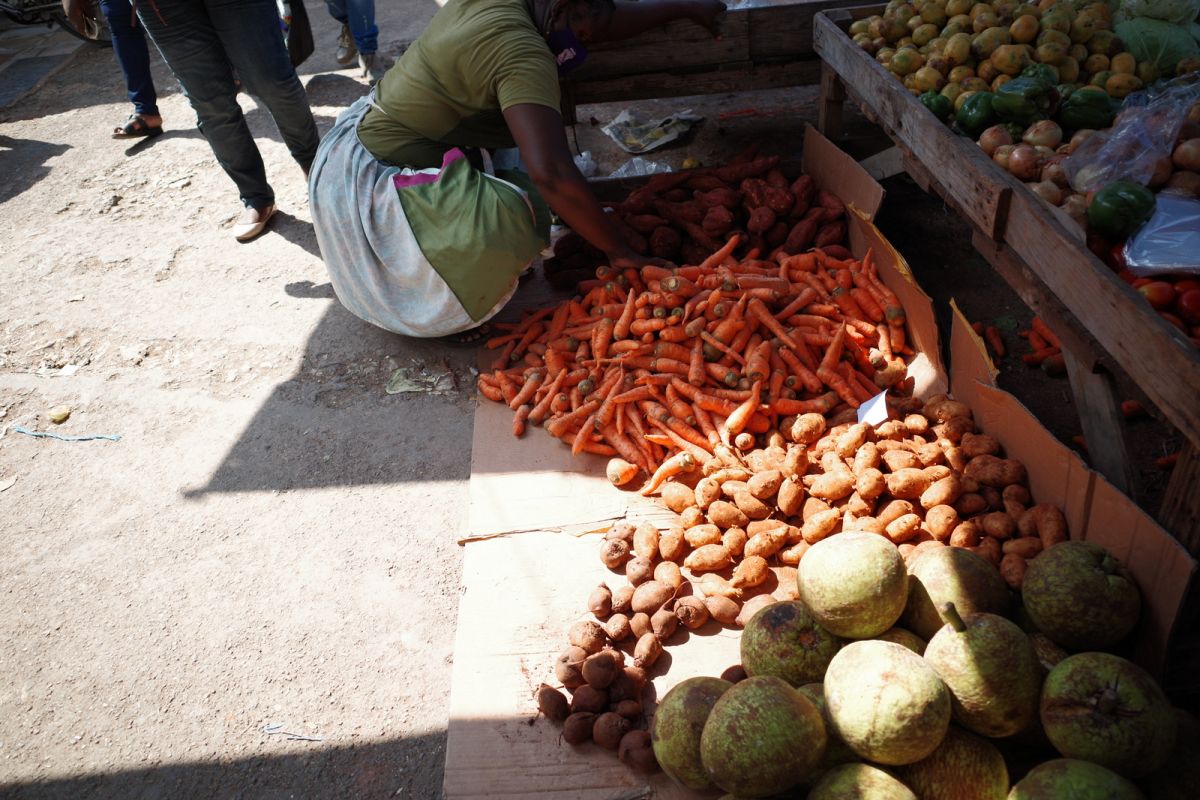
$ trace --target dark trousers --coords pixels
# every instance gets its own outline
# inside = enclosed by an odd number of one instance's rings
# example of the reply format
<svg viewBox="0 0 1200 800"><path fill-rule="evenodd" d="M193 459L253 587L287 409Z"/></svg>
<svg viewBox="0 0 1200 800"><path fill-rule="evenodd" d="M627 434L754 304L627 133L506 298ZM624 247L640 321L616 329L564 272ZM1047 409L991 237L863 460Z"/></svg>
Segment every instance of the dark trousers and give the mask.
<svg viewBox="0 0 1200 800"><path fill-rule="evenodd" d="M237 186L245 206L261 208L274 203L274 193L266 178L264 165L237 99L234 70L248 92L260 100L271 114L292 156L306 171L315 157L319 134L303 87L292 65L281 33L281 22L275 0L158 0L137 3L137 14L146 31L181 84L198 118L198 126L209 142L218 161Z"/></svg>
<svg viewBox="0 0 1200 800"><path fill-rule="evenodd" d="M111 31L114 52L124 75L128 96L138 114L158 116L157 97L151 74L148 47L141 26L136 24L129 0L100 0L100 6Z"/></svg>

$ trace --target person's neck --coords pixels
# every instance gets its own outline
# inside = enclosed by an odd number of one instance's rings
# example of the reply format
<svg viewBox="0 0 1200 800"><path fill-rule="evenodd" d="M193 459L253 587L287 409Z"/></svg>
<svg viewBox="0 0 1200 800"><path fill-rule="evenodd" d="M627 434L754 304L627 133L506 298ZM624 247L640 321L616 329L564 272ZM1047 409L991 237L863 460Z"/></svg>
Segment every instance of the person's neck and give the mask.
<svg viewBox="0 0 1200 800"><path fill-rule="evenodd" d="M551 26L553 11L561 0L528 0L530 5L532 18L539 33L546 37Z"/></svg>

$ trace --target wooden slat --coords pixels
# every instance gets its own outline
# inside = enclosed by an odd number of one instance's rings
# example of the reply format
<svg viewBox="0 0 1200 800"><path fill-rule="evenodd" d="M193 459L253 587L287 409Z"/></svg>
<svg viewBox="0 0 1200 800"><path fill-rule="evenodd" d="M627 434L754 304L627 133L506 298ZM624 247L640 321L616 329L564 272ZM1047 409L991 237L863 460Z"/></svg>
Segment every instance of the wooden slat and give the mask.
<svg viewBox="0 0 1200 800"><path fill-rule="evenodd" d="M581 83L593 80L607 80L619 76L697 68L750 60L749 12L744 9L728 11L721 25L721 38L716 40L708 30L689 20L678 20L626 40L590 44L587 60L571 74L571 82Z"/></svg>
<svg viewBox="0 0 1200 800"><path fill-rule="evenodd" d="M1200 558L1200 449L1194 443L1186 442L1171 476L1159 518L1160 522L1177 536L1190 553Z"/></svg>
<svg viewBox="0 0 1200 800"><path fill-rule="evenodd" d="M920 162L937 165L938 179L953 197L971 222L994 239L1000 240L1004 232L1007 206L1012 190L1010 181L989 180L991 161L976 147L964 147L964 141L938 121L871 56L851 41L830 17L833 12L817 13L814 31L814 45L819 56L831 66L857 97L870 106L886 131L895 139L902 140Z"/></svg>
<svg viewBox="0 0 1200 800"><path fill-rule="evenodd" d="M750 57L755 60L813 55L813 28L816 13L844 5L846 0L760 0L752 0L753 5L743 6L749 15L750 45Z"/></svg>
<svg viewBox="0 0 1200 800"><path fill-rule="evenodd" d="M598 103L783 88L818 83L821 63L817 58L782 63L756 65L749 62L724 65L714 70L695 73L667 72L640 74L633 80L629 76L602 81L597 80L563 86L564 107Z"/></svg>

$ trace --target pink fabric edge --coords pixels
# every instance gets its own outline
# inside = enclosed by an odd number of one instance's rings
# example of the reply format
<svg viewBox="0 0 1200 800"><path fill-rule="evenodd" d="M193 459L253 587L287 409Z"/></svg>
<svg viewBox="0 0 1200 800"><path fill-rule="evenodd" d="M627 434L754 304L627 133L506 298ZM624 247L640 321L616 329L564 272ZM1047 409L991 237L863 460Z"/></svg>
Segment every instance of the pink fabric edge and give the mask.
<svg viewBox="0 0 1200 800"><path fill-rule="evenodd" d="M444 153L442 166L436 173L420 172L409 174L398 174L393 177L394 186L398 189L402 189L436 182L449 165L466 156L459 148L454 148Z"/></svg>

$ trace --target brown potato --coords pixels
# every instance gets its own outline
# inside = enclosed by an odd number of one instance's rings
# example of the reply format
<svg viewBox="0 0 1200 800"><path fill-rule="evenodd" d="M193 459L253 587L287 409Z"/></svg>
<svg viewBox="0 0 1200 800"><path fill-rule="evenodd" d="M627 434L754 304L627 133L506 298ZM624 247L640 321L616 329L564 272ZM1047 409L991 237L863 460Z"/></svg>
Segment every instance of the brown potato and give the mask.
<svg viewBox="0 0 1200 800"><path fill-rule="evenodd" d="M642 613L652 613L669 601L675 593L675 589L654 579L638 586L633 596L632 607L635 612Z"/></svg>
<svg viewBox="0 0 1200 800"><path fill-rule="evenodd" d="M938 540L944 542L948 540L960 520L959 513L950 505L935 505L927 510L924 527Z"/></svg>
<svg viewBox="0 0 1200 800"><path fill-rule="evenodd" d="M968 433L963 434L959 444L964 454L969 460L981 455L998 455L1000 451L999 442L992 436L985 434Z"/></svg>
<svg viewBox="0 0 1200 800"><path fill-rule="evenodd" d="M809 493L813 496L828 501L836 501L848 496L855 489L855 476L843 465L842 469L817 476L809 488Z"/></svg>
<svg viewBox="0 0 1200 800"><path fill-rule="evenodd" d="M1011 588L1016 589L1021 588L1027 567L1027 560L1014 552L1003 555L999 563L1000 575Z"/></svg>
<svg viewBox="0 0 1200 800"><path fill-rule="evenodd" d="M599 618L607 617L612 612L612 593L608 586L602 583L590 594L587 602L589 611Z"/></svg>
<svg viewBox="0 0 1200 800"><path fill-rule="evenodd" d="M673 592L679 588L683 582L683 578L678 565L673 562L665 561L656 565L654 573L654 581L670 587Z"/></svg>
<svg viewBox="0 0 1200 800"><path fill-rule="evenodd" d="M910 435L902 421L898 420L889 420L876 427L875 432L877 443L884 440L891 441L898 441Z"/></svg>
<svg viewBox="0 0 1200 800"><path fill-rule="evenodd" d="M700 592L706 596L719 596L733 598L740 596L740 591L734 587L724 578L714 573L707 573L701 579L698 587Z"/></svg>
<svg viewBox="0 0 1200 800"><path fill-rule="evenodd" d="M643 707L640 701L632 699L626 699L615 703L612 707L616 713L629 720L637 720L643 714ZM610 693L610 703L611 701L611 691Z"/></svg>
<svg viewBox="0 0 1200 800"><path fill-rule="evenodd" d="M539 687L536 697L539 711L551 721L561 723L569 716L569 700L560 692L544 683Z"/></svg>
<svg viewBox="0 0 1200 800"><path fill-rule="evenodd" d="M732 558L739 558L743 555L745 546L749 538L747 532L740 528L734 527L725 531L719 543L725 548Z"/></svg>
<svg viewBox="0 0 1200 800"><path fill-rule="evenodd" d="M874 442L865 442L855 453L853 458L852 471L856 476L861 476L864 471L868 469L877 469L881 461L880 451Z"/></svg>
<svg viewBox="0 0 1200 800"><path fill-rule="evenodd" d="M792 441L799 444L809 445L820 439L825 430L826 422L823 415L814 413L807 413L799 416L793 424L789 432Z"/></svg>
<svg viewBox="0 0 1200 800"><path fill-rule="evenodd" d="M1018 555L1027 560L1034 558L1043 550L1042 541L1036 536L1018 538L1009 540L1002 543L1002 551L1005 555L1010 554Z"/></svg>
<svg viewBox="0 0 1200 800"><path fill-rule="evenodd" d="M1068 540L1069 534L1065 517L1063 513L1058 507L1051 504L1042 503L1035 505L1032 509L1037 532L1042 542L1043 549L1048 549L1054 545Z"/></svg>
<svg viewBox="0 0 1200 800"><path fill-rule="evenodd" d="M920 461L914 453L905 449L889 449L883 451L881 457L884 464L890 472L894 473L905 469L918 470L922 467Z"/></svg>
<svg viewBox="0 0 1200 800"><path fill-rule="evenodd" d="M704 603L712 618L725 625L734 624L740 612L740 605L730 598L718 595L711 595L705 598Z"/></svg>
<svg viewBox="0 0 1200 800"><path fill-rule="evenodd" d="M981 495L977 493L968 493L961 495L952 505L961 517L968 517L983 512L988 508L988 504L985 498Z"/></svg>
<svg viewBox="0 0 1200 800"><path fill-rule="evenodd" d="M652 746L650 734L642 730L630 730L621 740L618 750L618 757L621 762L634 771L646 774L656 773L660 768L656 759Z"/></svg>
<svg viewBox="0 0 1200 800"><path fill-rule="evenodd" d="M675 605L674 612L680 623L688 629L693 630L703 626L710 617L710 613L704 601L694 596L679 598Z"/></svg>
<svg viewBox="0 0 1200 800"><path fill-rule="evenodd" d="M570 706L572 714L584 712L597 713L607 708L608 702L607 691L595 688L585 683L574 691Z"/></svg>
<svg viewBox="0 0 1200 800"><path fill-rule="evenodd" d="M599 652L605 644L605 636L603 628L596 622L588 620L575 623L568 631L568 640L571 645L582 649L589 654Z"/></svg>
<svg viewBox="0 0 1200 800"><path fill-rule="evenodd" d="M978 524L973 520L967 520L959 523L950 534L949 544L953 546L970 549L979 545L983 536L982 531Z"/></svg>
<svg viewBox="0 0 1200 800"><path fill-rule="evenodd" d="M704 546L695 550L686 557L684 566L694 572L710 572L722 570L731 565L732 561L729 553L722 545L713 544Z"/></svg>
<svg viewBox="0 0 1200 800"><path fill-rule="evenodd" d="M905 500L892 500L879 509L876 516L885 526L902 516L915 513L915 509L912 503Z"/></svg>
<svg viewBox="0 0 1200 800"><path fill-rule="evenodd" d="M929 478L919 469L905 468L893 472L886 476L888 492L894 497L898 499L914 500L920 498L922 494L930 485Z"/></svg>
<svg viewBox="0 0 1200 800"><path fill-rule="evenodd" d="M640 638L648 634L652 635L651 619L649 614L643 613L634 614L630 621L630 627L634 637Z"/></svg>
<svg viewBox="0 0 1200 800"><path fill-rule="evenodd" d="M662 534L659 541L659 554L664 561L679 562L684 558L688 549L684 530L678 526L674 526Z"/></svg>
<svg viewBox="0 0 1200 800"><path fill-rule="evenodd" d="M943 465L946 459L944 450L936 443L927 443L917 447L915 451L918 460L922 466L926 468Z"/></svg>
<svg viewBox="0 0 1200 800"><path fill-rule="evenodd" d="M1017 484L1013 484L1003 488L1002 497L1005 501L1011 501L1025 506L1029 506L1032 500L1030 492L1027 487Z"/></svg>
<svg viewBox="0 0 1200 800"><path fill-rule="evenodd" d="M867 467L858 473L855 483L855 490L859 496L868 501L874 501L887 491L887 481L883 473L875 467Z"/></svg>
<svg viewBox="0 0 1200 800"><path fill-rule="evenodd" d="M623 613L614 613L608 619L605 624L605 632L612 641L619 642L626 640L633 634L629 617Z"/></svg>
<svg viewBox="0 0 1200 800"><path fill-rule="evenodd" d="M756 498L760 500L766 500L776 494L783 482L784 478L783 472L775 469L755 474L748 482L748 491Z"/></svg>
<svg viewBox="0 0 1200 800"><path fill-rule="evenodd" d="M753 588L760 585L766 581L771 573L766 559L760 556L750 555L737 565L730 581L731 585L739 589Z"/></svg>
<svg viewBox="0 0 1200 800"><path fill-rule="evenodd" d="M927 510L937 506L952 506L962 494L961 480L957 475L951 474L929 485L927 489L919 495L920 505Z"/></svg>
<svg viewBox="0 0 1200 800"><path fill-rule="evenodd" d="M864 423L859 423L851 426L837 437L834 446L835 452L842 458L850 458L854 456L859 448L866 443L870 432L870 427Z"/></svg>
<svg viewBox="0 0 1200 800"><path fill-rule="evenodd" d="M721 494L720 483L714 476L708 476L700 480L696 485L693 496L696 505L701 509L707 509L711 503L720 498Z"/></svg>
<svg viewBox="0 0 1200 800"><path fill-rule="evenodd" d="M806 521L816 514L830 510L831 506L823 500L813 497L806 498L806 500L802 509L802 520Z"/></svg>
<svg viewBox="0 0 1200 800"><path fill-rule="evenodd" d="M808 464L806 445L793 445L787 447L783 466L780 471L787 479L798 480L807 472Z"/></svg>
<svg viewBox="0 0 1200 800"><path fill-rule="evenodd" d="M734 504L723 500L714 501L709 507L707 517L709 521L723 529L734 527L745 527L749 521L749 517Z"/></svg>
<svg viewBox="0 0 1200 800"><path fill-rule="evenodd" d="M586 658L582 666L581 671L586 683L594 689L607 689L623 671L623 659L620 663L612 654L617 651L603 650ZM579 708L578 710L596 710L589 708Z"/></svg>
<svg viewBox="0 0 1200 800"><path fill-rule="evenodd" d="M638 557L629 560L626 564L626 576L632 585L637 586L642 584L651 579L653 574L653 563L646 559Z"/></svg>
<svg viewBox="0 0 1200 800"><path fill-rule="evenodd" d="M967 548L989 561L995 566L999 566L1002 556L1001 546L999 540L989 536L984 536L977 547L971 548Z"/></svg>
<svg viewBox="0 0 1200 800"><path fill-rule="evenodd" d="M589 655L584 649L574 646L567 648L555 661L555 678L569 690L573 690L585 684L581 669L583 663Z"/></svg>
<svg viewBox="0 0 1200 800"><path fill-rule="evenodd" d="M888 538L896 544L907 542L918 534L921 524L921 518L915 514L904 514L886 525L885 532Z"/></svg>
<svg viewBox="0 0 1200 800"><path fill-rule="evenodd" d="M612 593L612 602L611 609L613 613L628 614L632 611L631 602L635 587L627 585L619 587Z"/></svg>
<svg viewBox="0 0 1200 800"><path fill-rule="evenodd" d="M929 422L927 418L920 414L908 414L903 421L904 426L908 433L915 435L924 435L929 429Z"/></svg>
<svg viewBox="0 0 1200 800"><path fill-rule="evenodd" d="M568 744L577 745L585 743L591 739L596 714L589 712L572 713L564 720L562 737Z"/></svg>
<svg viewBox="0 0 1200 800"><path fill-rule="evenodd" d="M626 520L615 522L606 533L605 539L610 540L617 539L627 541L631 546L634 533L636 529L632 523Z"/></svg>
<svg viewBox="0 0 1200 800"><path fill-rule="evenodd" d="M941 445L946 457L947 464L956 472L960 473L964 470L968 460L960 448L956 445L948 443L939 440L939 445Z"/></svg>
<svg viewBox="0 0 1200 800"><path fill-rule="evenodd" d="M634 555L652 562L658 555L659 537L659 530L650 522L641 522L636 529L633 542Z"/></svg>
<svg viewBox="0 0 1200 800"><path fill-rule="evenodd" d="M708 522L703 512L698 507L689 507L680 514L679 521L680 526L684 529Z"/></svg>
<svg viewBox="0 0 1200 800"><path fill-rule="evenodd" d="M925 467L922 471L929 479L931 484L955 474L948 466L939 464Z"/></svg>
<svg viewBox="0 0 1200 800"><path fill-rule="evenodd" d="M930 398L922 410L923 414L932 421L943 422L956 417L963 417L969 419L973 416L971 410L965 403L945 397Z"/></svg>
<svg viewBox="0 0 1200 800"><path fill-rule="evenodd" d="M989 513L982 516L978 520L985 534L998 539L1008 539L1015 535L1017 531L1015 520L1007 512L1000 511Z"/></svg>
<svg viewBox="0 0 1200 800"><path fill-rule="evenodd" d="M984 455L975 456L967 464L964 470L964 474L979 481L982 485L997 488L1002 488L1011 484L1024 483L1026 476L1026 471L1024 465L1013 459L1004 459L991 455Z"/></svg>
<svg viewBox="0 0 1200 800"><path fill-rule="evenodd" d="M634 648L634 665L646 669L651 668L664 651L660 640L651 632L639 638Z"/></svg>
<svg viewBox="0 0 1200 800"><path fill-rule="evenodd" d="M786 516L794 516L800 513L805 497L805 490L802 484L789 478L781 484L776 497L776 504L779 510Z"/></svg>
<svg viewBox="0 0 1200 800"><path fill-rule="evenodd" d="M593 727L592 739L599 746L613 751L617 750L623 737L633 728L630 720L615 712L606 712L599 715L594 722Z"/></svg>
<svg viewBox="0 0 1200 800"><path fill-rule="evenodd" d="M815 515L804 522L801 531L804 541L810 545L815 544L832 534L836 528L841 518L841 511L836 508Z"/></svg>
<svg viewBox="0 0 1200 800"><path fill-rule="evenodd" d="M623 539L607 539L601 544L600 554L601 561L610 569L615 570L622 566L629 559L631 551L630 543Z"/></svg>
<svg viewBox="0 0 1200 800"><path fill-rule="evenodd" d="M738 509L742 511L750 520L762 520L767 518L772 513L773 508L755 497L748 491L739 491L734 497L734 501Z"/></svg>
<svg viewBox="0 0 1200 800"><path fill-rule="evenodd" d="M665 642L674 634L678 627L679 621L672 605L665 605L651 615L651 628L654 634L660 641Z"/></svg>
<svg viewBox="0 0 1200 800"><path fill-rule="evenodd" d="M933 430L939 439L945 439L957 445L965 434L974 432L975 426L972 419L965 417L958 417L948 420L944 423L934 426Z"/></svg>

